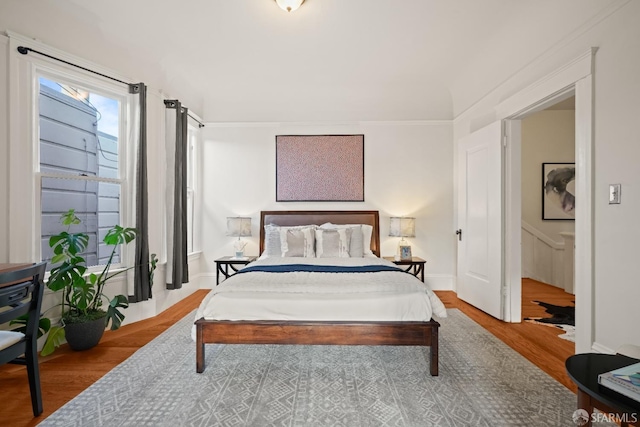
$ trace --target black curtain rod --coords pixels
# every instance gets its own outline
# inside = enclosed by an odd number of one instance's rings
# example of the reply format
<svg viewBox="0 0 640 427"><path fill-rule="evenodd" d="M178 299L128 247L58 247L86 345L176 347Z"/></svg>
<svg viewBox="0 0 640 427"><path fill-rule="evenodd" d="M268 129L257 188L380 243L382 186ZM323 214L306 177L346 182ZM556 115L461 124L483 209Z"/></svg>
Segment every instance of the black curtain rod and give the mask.
<svg viewBox="0 0 640 427"><path fill-rule="evenodd" d="M176 98L176 100L164 100L164 103L167 108L176 108L179 102ZM198 128L202 128L206 126L198 120L198 119L191 115L188 109L187 110L187 115L196 122L198 123ZM185 108L187 107L185 107L181 105L181 107Z"/></svg>
<svg viewBox="0 0 640 427"><path fill-rule="evenodd" d="M205 125L196 118L189 113L187 113L189 117L198 123L198 127L201 128L205 127Z"/></svg>
<svg viewBox="0 0 640 427"><path fill-rule="evenodd" d="M34 49L22 46L19 46L17 49L20 54L26 55L30 51L49 58L66 64L83 70L109 79L129 86L132 84L98 72L78 65L56 57L47 54Z"/></svg>
<svg viewBox="0 0 640 427"><path fill-rule="evenodd" d="M46 57L63 63L83 70L117 82L130 86L135 85L101 73L87 68L50 55L31 48L22 46L18 46L17 50L20 54L27 55L30 51ZM193 120L197 122L200 128L206 126L190 114L188 114Z"/></svg>

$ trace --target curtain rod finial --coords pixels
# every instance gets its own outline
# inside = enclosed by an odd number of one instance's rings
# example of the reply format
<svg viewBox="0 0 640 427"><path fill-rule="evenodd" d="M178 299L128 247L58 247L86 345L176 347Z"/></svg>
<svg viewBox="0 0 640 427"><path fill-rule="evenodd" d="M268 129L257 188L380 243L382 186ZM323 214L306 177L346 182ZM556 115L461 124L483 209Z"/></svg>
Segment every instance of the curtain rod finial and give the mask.
<svg viewBox="0 0 640 427"><path fill-rule="evenodd" d="M23 46L18 46L17 49L18 52L24 55L28 54L29 48L27 48Z"/></svg>

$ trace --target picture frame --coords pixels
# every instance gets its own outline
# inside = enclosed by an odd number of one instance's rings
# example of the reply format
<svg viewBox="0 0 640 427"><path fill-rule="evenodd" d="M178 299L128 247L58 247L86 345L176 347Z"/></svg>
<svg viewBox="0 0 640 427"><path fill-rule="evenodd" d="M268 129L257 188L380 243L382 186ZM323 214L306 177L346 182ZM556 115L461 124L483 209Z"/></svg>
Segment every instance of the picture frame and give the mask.
<svg viewBox="0 0 640 427"><path fill-rule="evenodd" d="M566 163L552 162L542 163L542 220L575 220L575 163L565 162Z"/></svg>
<svg viewBox="0 0 640 427"><path fill-rule="evenodd" d="M364 134L352 135L276 135L276 202L327 202L364 202Z"/></svg>
<svg viewBox="0 0 640 427"><path fill-rule="evenodd" d="M400 248L400 260L403 261L408 261L412 260L412 255L411 246L405 245L401 245Z"/></svg>

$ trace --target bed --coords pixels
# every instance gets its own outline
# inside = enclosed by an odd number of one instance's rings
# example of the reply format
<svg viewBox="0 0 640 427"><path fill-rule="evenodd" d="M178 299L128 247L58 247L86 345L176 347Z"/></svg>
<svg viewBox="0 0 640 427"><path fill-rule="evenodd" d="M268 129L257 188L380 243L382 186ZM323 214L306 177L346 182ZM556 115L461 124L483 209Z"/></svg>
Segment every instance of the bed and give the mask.
<svg viewBox="0 0 640 427"><path fill-rule="evenodd" d="M419 280L380 258L379 211L262 211L260 221L260 246L261 260L252 263L214 289L205 299L198 310L194 327L196 346L196 370L199 374L205 370L205 344L290 344L313 345L392 345L429 346L430 375L438 376L438 339L439 323L432 318L432 303L441 304L437 310L440 316L445 316L444 306ZM270 238L265 225L281 228L314 224L319 226L327 223L339 226L358 224L370 231L370 241L361 260L345 258L293 258L285 257L280 260L264 259L270 246L264 242ZM278 308L265 309L274 295L264 287L266 282L272 282L275 287L285 291L278 297ZM402 314L387 313L386 306L401 307ZM371 282L373 295L358 292L370 285L363 282ZM320 274L328 268L341 274ZM392 304L385 304L385 298L396 298ZM416 290L429 296L409 295ZM351 268L363 272L367 274L351 274ZM401 292L391 289L401 282ZM286 275L279 274L275 270L285 268ZM345 311L340 311L340 305L352 308ZM340 280L346 280L350 287L344 287ZM376 312L375 318L370 316L371 310ZM301 282L293 283L299 275ZM326 234L327 242L332 234ZM341 313L332 318L334 312ZM392 284L388 277L394 277ZM320 287L315 284L321 280Z"/></svg>

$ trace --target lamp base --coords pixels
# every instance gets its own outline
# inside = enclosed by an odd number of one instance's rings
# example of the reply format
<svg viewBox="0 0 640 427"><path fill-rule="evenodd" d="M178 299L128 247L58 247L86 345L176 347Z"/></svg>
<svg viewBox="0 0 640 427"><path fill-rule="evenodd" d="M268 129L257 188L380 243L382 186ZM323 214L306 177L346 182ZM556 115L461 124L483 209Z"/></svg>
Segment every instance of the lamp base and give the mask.
<svg viewBox="0 0 640 427"><path fill-rule="evenodd" d="M408 241L402 237L398 243L396 253L394 257L394 261L406 261L412 259L411 248Z"/></svg>

